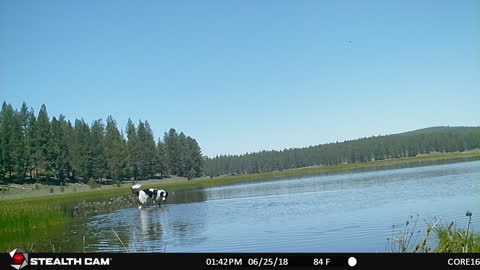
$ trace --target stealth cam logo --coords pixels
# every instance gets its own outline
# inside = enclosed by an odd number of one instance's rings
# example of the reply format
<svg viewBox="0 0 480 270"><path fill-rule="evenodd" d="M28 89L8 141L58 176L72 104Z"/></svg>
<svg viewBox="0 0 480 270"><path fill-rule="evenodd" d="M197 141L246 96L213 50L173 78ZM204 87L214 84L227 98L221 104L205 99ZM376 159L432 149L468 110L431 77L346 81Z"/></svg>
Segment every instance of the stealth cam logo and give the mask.
<svg viewBox="0 0 480 270"><path fill-rule="evenodd" d="M21 269L27 265L28 263L28 253L25 253L23 250L19 249L15 249L9 253L12 258L13 262L14 263L10 265L16 269Z"/></svg>

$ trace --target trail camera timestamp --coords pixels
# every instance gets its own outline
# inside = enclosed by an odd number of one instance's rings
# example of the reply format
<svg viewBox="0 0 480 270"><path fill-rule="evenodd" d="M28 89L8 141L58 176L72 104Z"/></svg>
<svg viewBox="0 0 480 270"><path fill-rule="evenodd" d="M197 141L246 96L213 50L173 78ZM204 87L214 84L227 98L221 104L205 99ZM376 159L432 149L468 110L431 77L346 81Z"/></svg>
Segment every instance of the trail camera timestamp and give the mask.
<svg viewBox="0 0 480 270"><path fill-rule="evenodd" d="M228 257L222 258L205 258L205 265L210 266L255 266L259 267L266 266L270 267L283 266L288 266L288 258L274 257L242 257L236 258L232 257L228 258Z"/></svg>

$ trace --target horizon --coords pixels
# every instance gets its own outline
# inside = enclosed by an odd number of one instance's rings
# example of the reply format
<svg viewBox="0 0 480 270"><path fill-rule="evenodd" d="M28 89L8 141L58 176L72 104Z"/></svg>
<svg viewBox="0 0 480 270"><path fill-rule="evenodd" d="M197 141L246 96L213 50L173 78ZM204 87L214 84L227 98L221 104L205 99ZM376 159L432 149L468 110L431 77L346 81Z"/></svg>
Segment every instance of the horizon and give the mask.
<svg viewBox="0 0 480 270"><path fill-rule="evenodd" d="M89 124L112 115L123 132L129 117L137 125L139 121L148 121L157 139L172 127L197 140L205 156L230 155L305 147L381 135L389 135L437 126L480 127L480 109L476 103L480 96L480 4L475 1L440 3L434 1L391 3L377 1L340 3L322 3L307 1L301 4L266 2L247 5L238 1L223 3L209 1L189 4L146 2L141 6L126 2L72 3L57 1L3 1L0 5L0 46L5 53L0 57L0 98L18 110L23 101L38 114L41 104L46 104L49 117L63 115L69 120L82 119Z"/></svg>

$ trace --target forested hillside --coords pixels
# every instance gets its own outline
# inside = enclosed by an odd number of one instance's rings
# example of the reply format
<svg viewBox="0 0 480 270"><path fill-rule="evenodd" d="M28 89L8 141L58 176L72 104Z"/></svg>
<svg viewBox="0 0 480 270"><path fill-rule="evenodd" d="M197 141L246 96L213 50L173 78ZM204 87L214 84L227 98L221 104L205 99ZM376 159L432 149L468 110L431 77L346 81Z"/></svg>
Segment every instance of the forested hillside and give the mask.
<svg viewBox="0 0 480 270"><path fill-rule="evenodd" d="M156 177L162 177L173 174L190 178L202 176L203 159L200 148L196 140L182 133L178 134L174 128L165 133L163 139L156 140L148 122L140 122L136 125L129 119L124 133L118 127L115 120L111 117L107 118L105 124L101 119L89 124L82 119L76 119L73 124L61 115L50 119L45 104L41 107L37 115L24 103L19 110L14 109L11 105L4 102L0 114L0 179L4 182L24 182L42 180L59 181L57 182L74 181L86 182L90 179L100 180L107 179L118 181L129 179L146 179Z"/></svg>
<svg viewBox="0 0 480 270"><path fill-rule="evenodd" d="M265 151L240 155L224 155L206 159L206 173L212 177L225 174L240 174L279 171L288 169L319 165L331 165L380 160L415 156L421 154L428 154L432 152L454 152L480 148L480 127L433 127L399 134L383 136L376 136L347 141L300 148L287 149L279 151Z"/></svg>
<svg viewBox="0 0 480 270"><path fill-rule="evenodd" d="M408 157L435 152L454 152L480 148L480 127L433 127L398 134L372 137L300 148L285 149L280 151L265 151L240 155L224 155L211 158L202 156L201 149L196 140L174 129L165 132L163 138L156 140L148 121L139 121L136 126L129 118L124 131L120 130L112 117L108 117L105 122L97 120L90 124L81 119L76 119L73 124L62 115L50 118L44 104L37 114L24 103L18 111L4 101L0 114L0 181L21 183L30 181L47 180L60 182L73 181L86 182L91 179L120 181L133 179L137 180L174 175L192 178L207 175L211 177L228 174L242 174L266 172L320 165L332 165Z"/></svg>

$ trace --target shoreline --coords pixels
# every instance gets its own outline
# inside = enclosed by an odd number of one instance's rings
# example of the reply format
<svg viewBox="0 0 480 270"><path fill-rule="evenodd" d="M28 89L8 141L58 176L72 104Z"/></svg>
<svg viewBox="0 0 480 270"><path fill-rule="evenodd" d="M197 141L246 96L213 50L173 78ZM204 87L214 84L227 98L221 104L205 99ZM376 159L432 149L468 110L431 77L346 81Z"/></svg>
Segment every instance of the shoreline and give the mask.
<svg viewBox="0 0 480 270"><path fill-rule="evenodd" d="M393 159L336 165L328 165L305 167L279 171L260 173L236 175L227 175L211 178L205 177L188 180L186 178L174 176L162 179L153 179L136 181L145 188L157 188L177 190L182 189L192 189L248 183L258 181L266 181L299 177L314 175L322 175L332 173L345 173L364 170L379 169L394 169L398 167L413 165L418 166L426 166L433 165L438 162L451 163L463 162L472 160L480 160L480 150L471 150L473 151L449 153L439 153L413 157L408 157ZM134 183L130 181L122 184L119 188L112 185L105 185L99 188L91 189L87 184L71 184L66 188L66 192L48 194L35 192L31 193L23 192L18 196L13 195L9 196L0 196L0 202L29 201L36 201L52 199L57 199L69 201L88 199L104 198L114 196L124 195L130 193L130 186ZM42 189L49 188L54 188L58 189L62 186L42 185ZM72 186L76 190L75 186L82 186L81 191L72 191ZM33 187L26 188L22 187L22 189L29 189L34 192Z"/></svg>

